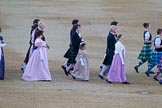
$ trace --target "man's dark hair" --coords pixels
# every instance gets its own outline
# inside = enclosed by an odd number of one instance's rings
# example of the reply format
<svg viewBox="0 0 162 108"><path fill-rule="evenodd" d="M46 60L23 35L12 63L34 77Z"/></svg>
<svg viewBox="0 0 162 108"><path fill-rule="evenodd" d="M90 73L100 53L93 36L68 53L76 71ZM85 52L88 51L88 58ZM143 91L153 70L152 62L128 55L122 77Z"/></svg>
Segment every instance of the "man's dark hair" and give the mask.
<svg viewBox="0 0 162 108"><path fill-rule="evenodd" d="M158 29L157 31L157 35L159 35L162 31L162 29Z"/></svg>
<svg viewBox="0 0 162 108"><path fill-rule="evenodd" d="M79 20L77 19L75 19L72 21L72 25L77 24L78 24Z"/></svg>
<svg viewBox="0 0 162 108"><path fill-rule="evenodd" d="M147 28L149 25L149 23L144 23L143 26L145 28Z"/></svg>
<svg viewBox="0 0 162 108"><path fill-rule="evenodd" d="M116 21L112 21L110 25L114 25L117 26L118 22Z"/></svg>
<svg viewBox="0 0 162 108"><path fill-rule="evenodd" d="M39 24L37 23L41 20L37 19L34 19L33 22L33 24Z"/></svg>

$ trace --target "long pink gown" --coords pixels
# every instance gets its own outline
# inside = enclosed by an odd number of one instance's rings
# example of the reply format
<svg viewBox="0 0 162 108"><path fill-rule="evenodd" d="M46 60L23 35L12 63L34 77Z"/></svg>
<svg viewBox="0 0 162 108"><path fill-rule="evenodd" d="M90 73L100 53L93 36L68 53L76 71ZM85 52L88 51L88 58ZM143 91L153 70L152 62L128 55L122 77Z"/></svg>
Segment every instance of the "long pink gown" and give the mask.
<svg viewBox="0 0 162 108"><path fill-rule="evenodd" d="M71 74L73 76L76 78L81 79L79 80L84 80L88 81L89 79L89 66L88 59L87 55L86 50L79 50L78 54L76 58L76 63L74 67L74 69Z"/></svg>
<svg viewBox="0 0 162 108"><path fill-rule="evenodd" d="M113 82L118 82L120 83L125 82L127 81L126 74L125 64L122 64L122 60L124 63L125 59L124 61L125 57L125 48L123 44L119 41L118 41L115 46L115 55L114 53L113 59L109 72L107 76L107 80Z"/></svg>
<svg viewBox="0 0 162 108"><path fill-rule="evenodd" d="M22 79L26 81L30 81L43 80L48 80L48 81L52 80L51 77L51 76L48 65L48 61L46 47L46 43L41 39L37 38L35 41L35 46L36 46L38 47L34 50L32 55L31 56L23 74ZM39 48L38 46L42 45L40 46L43 46Z"/></svg>

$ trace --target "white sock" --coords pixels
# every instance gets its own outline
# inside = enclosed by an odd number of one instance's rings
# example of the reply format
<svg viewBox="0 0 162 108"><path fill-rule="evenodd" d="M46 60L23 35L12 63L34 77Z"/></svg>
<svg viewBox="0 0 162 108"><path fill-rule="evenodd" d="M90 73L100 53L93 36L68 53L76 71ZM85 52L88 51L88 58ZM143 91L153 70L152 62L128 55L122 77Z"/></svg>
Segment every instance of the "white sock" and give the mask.
<svg viewBox="0 0 162 108"><path fill-rule="evenodd" d="M74 67L74 64L70 64L66 69L67 72L72 68Z"/></svg>
<svg viewBox="0 0 162 108"><path fill-rule="evenodd" d="M99 74L100 74L102 77L104 73L108 68L108 66L104 65L103 65L102 69Z"/></svg>

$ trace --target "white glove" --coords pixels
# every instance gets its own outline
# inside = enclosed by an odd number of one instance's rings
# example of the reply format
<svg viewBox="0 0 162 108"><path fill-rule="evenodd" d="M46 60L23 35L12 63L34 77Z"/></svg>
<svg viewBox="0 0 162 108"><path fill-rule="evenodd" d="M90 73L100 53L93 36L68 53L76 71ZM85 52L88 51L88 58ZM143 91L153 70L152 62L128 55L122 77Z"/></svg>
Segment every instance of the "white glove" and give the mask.
<svg viewBox="0 0 162 108"><path fill-rule="evenodd" d="M44 59L44 54L43 56L42 48L39 48L40 58L42 62Z"/></svg>

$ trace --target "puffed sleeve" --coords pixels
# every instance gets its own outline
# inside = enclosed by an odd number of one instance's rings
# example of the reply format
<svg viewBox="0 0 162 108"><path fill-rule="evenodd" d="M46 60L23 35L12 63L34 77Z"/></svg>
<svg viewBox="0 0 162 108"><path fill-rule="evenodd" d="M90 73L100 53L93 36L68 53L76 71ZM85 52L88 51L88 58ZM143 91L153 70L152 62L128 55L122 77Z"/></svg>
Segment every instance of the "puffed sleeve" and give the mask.
<svg viewBox="0 0 162 108"><path fill-rule="evenodd" d="M6 46L6 43L2 43L4 44L0 44L0 47L2 47Z"/></svg>
<svg viewBox="0 0 162 108"><path fill-rule="evenodd" d="M116 44L115 43L115 48L117 49L115 49L118 54L119 52L119 54L122 64L124 64L123 54L122 53L123 49L124 49L122 44L119 42Z"/></svg>
<svg viewBox="0 0 162 108"><path fill-rule="evenodd" d="M155 40L155 44L156 48L158 45L159 47L161 43L161 39L160 38L156 38Z"/></svg>
<svg viewBox="0 0 162 108"><path fill-rule="evenodd" d="M147 32L145 34L145 40L149 40L150 36L150 34L151 33Z"/></svg>

